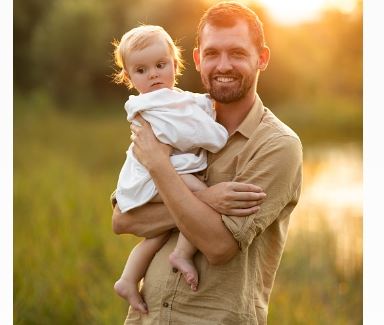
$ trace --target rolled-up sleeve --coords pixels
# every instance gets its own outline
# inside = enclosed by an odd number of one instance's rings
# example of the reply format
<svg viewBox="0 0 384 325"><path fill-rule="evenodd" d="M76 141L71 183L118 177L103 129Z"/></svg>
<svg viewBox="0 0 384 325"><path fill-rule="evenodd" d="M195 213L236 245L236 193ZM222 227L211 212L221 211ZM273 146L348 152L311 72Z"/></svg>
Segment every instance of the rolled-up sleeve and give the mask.
<svg viewBox="0 0 384 325"><path fill-rule="evenodd" d="M254 158L249 161L244 169L240 171L233 181L253 184L261 187L267 195L267 197L260 207L261 208L257 213L244 217L239 217L222 215L222 220L238 242L241 250L245 249L251 244L255 237L261 234L280 214L284 207L292 201L297 194L297 190L301 185L302 149L300 141L296 138L291 136L281 136L273 139L265 144Z"/></svg>

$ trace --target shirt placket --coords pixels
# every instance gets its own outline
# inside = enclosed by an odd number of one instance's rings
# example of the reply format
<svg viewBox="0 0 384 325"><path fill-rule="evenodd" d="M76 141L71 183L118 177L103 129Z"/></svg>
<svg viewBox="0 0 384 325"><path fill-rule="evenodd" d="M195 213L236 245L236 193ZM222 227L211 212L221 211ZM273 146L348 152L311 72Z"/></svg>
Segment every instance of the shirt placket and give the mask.
<svg viewBox="0 0 384 325"><path fill-rule="evenodd" d="M176 268L172 268L170 272L166 283L166 287L165 294L162 296L160 314L161 324L170 324L173 317L172 310L173 303L177 293L179 284L182 274Z"/></svg>

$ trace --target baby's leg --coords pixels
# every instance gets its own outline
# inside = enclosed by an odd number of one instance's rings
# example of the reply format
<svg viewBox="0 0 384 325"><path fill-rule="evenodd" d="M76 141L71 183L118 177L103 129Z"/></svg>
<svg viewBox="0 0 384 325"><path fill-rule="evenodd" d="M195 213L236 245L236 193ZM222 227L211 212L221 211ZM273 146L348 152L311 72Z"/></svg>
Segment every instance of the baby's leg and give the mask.
<svg viewBox="0 0 384 325"><path fill-rule="evenodd" d="M147 313L148 311L146 304L143 299L138 290L138 284L144 276L149 265L153 257L169 237L169 232L150 239L145 239L133 248L129 256L120 279L115 283L114 288L119 295L128 301L133 309L142 313Z"/></svg>
<svg viewBox="0 0 384 325"><path fill-rule="evenodd" d="M191 287L193 291L197 291L198 281L198 274L193 262L193 257L197 250L184 236L181 232L180 232L177 244L174 250L170 255L169 258L171 265L181 271L186 281ZM182 174L181 177L190 190L194 192L207 188L207 186L196 177L191 174Z"/></svg>
<svg viewBox="0 0 384 325"><path fill-rule="evenodd" d="M180 232L176 246L174 250L169 257L170 264L175 268L181 271L186 281L191 287L192 290L195 291L197 290L198 282L198 274L193 261L193 257L197 250L184 236L181 232Z"/></svg>

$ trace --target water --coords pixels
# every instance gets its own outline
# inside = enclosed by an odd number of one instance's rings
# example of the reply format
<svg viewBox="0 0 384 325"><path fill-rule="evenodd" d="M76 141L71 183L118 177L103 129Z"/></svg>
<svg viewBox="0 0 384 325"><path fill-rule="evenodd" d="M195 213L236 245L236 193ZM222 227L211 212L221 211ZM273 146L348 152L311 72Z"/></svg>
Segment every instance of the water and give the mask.
<svg viewBox="0 0 384 325"><path fill-rule="evenodd" d="M304 174L302 194L299 203L292 216L291 221L290 236L296 236L304 231L312 236L319 235L327 229L333 234L336 245L335 257L338 268L347 276L362 267L362 234L363 188L362 155L361 145L353 144L346 144L338 146L329 146L304 148Z"/></svg>

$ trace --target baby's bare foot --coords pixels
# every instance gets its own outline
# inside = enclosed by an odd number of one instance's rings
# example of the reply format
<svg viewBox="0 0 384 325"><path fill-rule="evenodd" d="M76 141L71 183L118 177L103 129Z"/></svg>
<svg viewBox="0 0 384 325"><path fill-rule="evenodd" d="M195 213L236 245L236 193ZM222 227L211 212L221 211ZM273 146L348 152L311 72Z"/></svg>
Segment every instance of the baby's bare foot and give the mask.
<svg viewBox="0 0 384 325"><path fill-rule="evenodd" d="M175 268L181 271L186 281L190 286L193 291L197 291L198 283L198 274L192 259L186 258L182 256L178 255L175 251L170 254L169 259L171 265Z"/></svg>
<svg viewBox="0 0 384 325"><path fill-rule="evenodd" d="M127 300L132 308L137 311L144 314L148 313L148 308L137 288L137 284L135 283L133 284L128 281L124 279L120 278L114 285L114 289L118 295L122 297L123 299Z"/></svg>

